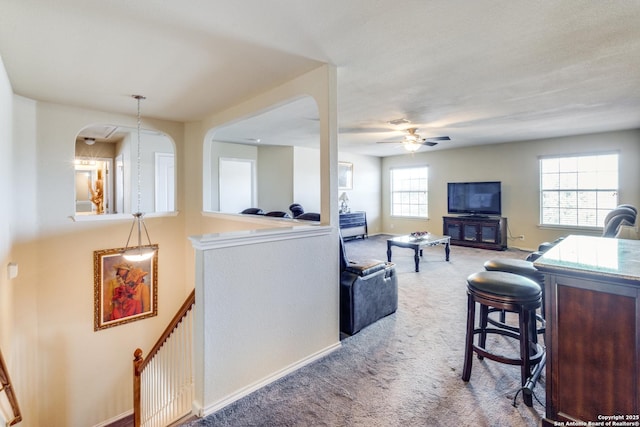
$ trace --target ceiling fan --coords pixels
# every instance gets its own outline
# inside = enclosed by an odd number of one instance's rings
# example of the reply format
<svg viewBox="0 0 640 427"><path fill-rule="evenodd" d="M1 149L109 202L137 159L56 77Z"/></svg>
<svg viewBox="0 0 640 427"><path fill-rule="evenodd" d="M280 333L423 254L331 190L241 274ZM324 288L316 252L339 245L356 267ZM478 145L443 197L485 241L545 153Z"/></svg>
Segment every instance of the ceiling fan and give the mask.
<svg viewBox="0 0 640 427"><path fill-rule="evenodd" d="M437 145L441 141L447 141L452 139L448 136L431 137L425 138L421 137L420 135L416 133L418 129L414 127L405 129L407 133L401 141L378 141L378 143L401 143L406 150L410 152L414 152L418 150L421 146L433 146Z"/></svg>

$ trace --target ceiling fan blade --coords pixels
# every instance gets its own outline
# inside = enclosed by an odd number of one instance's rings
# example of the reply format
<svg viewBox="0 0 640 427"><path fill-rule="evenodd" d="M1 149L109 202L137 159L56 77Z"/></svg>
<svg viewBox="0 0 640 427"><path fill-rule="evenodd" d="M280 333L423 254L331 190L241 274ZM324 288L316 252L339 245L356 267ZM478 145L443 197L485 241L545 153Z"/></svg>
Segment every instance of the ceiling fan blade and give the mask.
<svg viewBox="0 0 640 427"><path fill-rule="evenodd" d="M355 134L362 133L382 133L393 132L396 130L386 127L348 127L338 128L338 133L351 133Z"/></svg>
<svg viewBox="0 0 640 427"><path fill-rule="evenodd" d="M400 141L378 141L375 143L386 143L401 144L404 142Z"/></svg>
<svg viewBox="0 0 640 427"><path fill-rule="evenodd" d="M431 137L425 138L426 140L439 141L448 141L452 139L448 136L440 136L438 137Z"/></svg>
<svg viewBox="0 0 640 427"><path fill-rule="evenodd" d="M421 142L419 143L426 146L434 146L438 144L438 142L425 141L423 141Z"/></svg>

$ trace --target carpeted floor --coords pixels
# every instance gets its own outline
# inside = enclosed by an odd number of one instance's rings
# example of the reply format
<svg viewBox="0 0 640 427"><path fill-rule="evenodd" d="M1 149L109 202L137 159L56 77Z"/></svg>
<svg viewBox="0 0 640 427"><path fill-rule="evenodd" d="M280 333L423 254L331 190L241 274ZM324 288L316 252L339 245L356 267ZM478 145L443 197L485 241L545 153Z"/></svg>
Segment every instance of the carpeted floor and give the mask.
<svg viewBox="0 0 640 427"><path fill-rule="evenodd" d="M527 254L518 250L492 251L452 246L450 263L445 261L443 247L425 248L419 274L414 271L413 250L393 247L393 260L396 264L399 287L399 308L397 312L364 329L356 335L342 339L342 348L327 356L205 418L188 422L186 426L359 426L538 426L544 413L544 377L536 387L533 408L525 406L520 392L513 407L514 396L520 387L519 367L474 358L471 380L467 383L461 381L466 317L466 276L483 269L483 263L490 258L507 257L524 259ZM346 242L346 251L351 259L386 259L386 235ZM493 343L511 354L517 354L517 345L497 336Z"/></svg>

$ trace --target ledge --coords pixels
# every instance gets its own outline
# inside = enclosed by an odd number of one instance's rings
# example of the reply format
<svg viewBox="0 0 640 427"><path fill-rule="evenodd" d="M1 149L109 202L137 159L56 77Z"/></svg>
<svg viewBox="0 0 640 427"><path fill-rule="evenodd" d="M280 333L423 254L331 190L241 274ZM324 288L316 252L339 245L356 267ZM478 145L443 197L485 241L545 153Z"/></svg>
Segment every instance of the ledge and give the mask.
<svg viewBox="0 0 640 427"><path fill-rule="evenodd" d="M88 214L72 215L68 217L74 222L84 222L107 221L114 221L131 220L134 214L130 213L124 213L120 214ZM166 217L173 217L179 215L179 211L174 211L170 212L159 212L145 213L143 218Z"/></svg>
<svg viewBox="0 0 640 427"><path fill-rule="evenodd" d="M270 242L284 240L322 236L331 234L335 232L335 228L330 226L309 224L311 225L300 225L285 227L252 230L234 231L219 233L215 233L189 237L194 248L200 250L204 250L238 246L252 245L257 243Z"/></svg>

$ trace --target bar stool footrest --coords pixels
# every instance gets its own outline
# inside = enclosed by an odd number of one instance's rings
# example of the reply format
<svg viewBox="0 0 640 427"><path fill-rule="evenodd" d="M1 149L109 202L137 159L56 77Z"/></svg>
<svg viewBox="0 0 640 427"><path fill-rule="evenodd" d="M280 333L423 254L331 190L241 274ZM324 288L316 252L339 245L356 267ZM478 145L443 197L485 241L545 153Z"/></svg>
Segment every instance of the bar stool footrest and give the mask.
<svg viewBox="0 0 640 427"><path fill-rule="evenodd" d="M522 366L523 362L518 353L518 358L512 358L491 352L476 344L473 344L472 349L477 355L479 359L485 358L496 361L501 363ZM545 355L546 349L539 344L530 342L529 348L530 354L529 360L532 368L542 360ZM474 337L483 333L487 334L495 334L512 338L519 340L520 338L518 334L508 330L488 328L483 331L482 329L474 329L473 333Z"/></svg>

